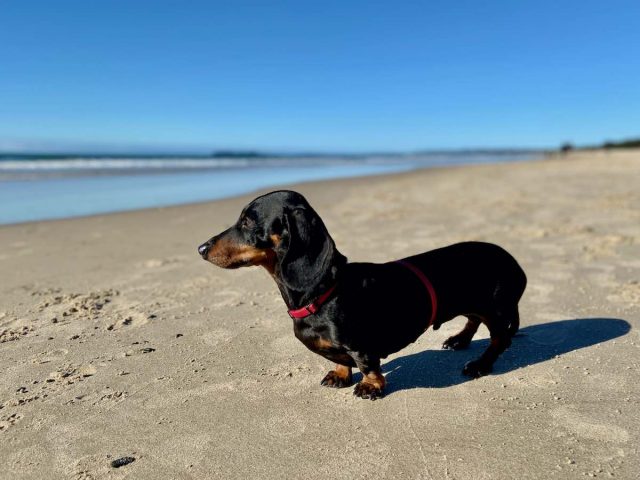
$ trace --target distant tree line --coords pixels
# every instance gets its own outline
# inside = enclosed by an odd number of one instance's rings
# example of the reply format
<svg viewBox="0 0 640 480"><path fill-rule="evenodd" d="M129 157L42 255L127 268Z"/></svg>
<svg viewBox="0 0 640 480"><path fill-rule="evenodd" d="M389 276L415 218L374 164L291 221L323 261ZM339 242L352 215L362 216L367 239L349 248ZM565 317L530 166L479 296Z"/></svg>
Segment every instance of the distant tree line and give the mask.
<svg viewBox="0 0 640 480"><path fill-rule="evenodd" d="M559 151L563 153L567 153L573 150L579 149L580 150L607 149L640 148L640 137L635 139L628 139L620 141L606 141L599 145L591 146L586 146L578 147L574 146L571 142L565 142L559 147Z"/></svg>
<svg viewBox="0 0 640 480"><path fill-rule="evenodd" d="M606 141L601 147L607 149L614 148L636 148L640 147L640 138L636 139L630 139L622 141L615 142L611 141Z"/></svg>

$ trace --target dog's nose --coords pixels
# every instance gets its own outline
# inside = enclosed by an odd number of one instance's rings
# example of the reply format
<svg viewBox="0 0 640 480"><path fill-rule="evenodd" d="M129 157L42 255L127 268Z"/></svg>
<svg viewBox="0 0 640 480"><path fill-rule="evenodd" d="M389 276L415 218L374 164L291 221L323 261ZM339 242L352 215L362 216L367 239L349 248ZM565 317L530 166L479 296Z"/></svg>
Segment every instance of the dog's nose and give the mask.
<svg viewBox="0 0 640 480"><path fill-rule="evenodd" d="M206 259L206 256L211 246L212 245L208 242L203 244L198 247L198 252L202 257Z"/></svg>

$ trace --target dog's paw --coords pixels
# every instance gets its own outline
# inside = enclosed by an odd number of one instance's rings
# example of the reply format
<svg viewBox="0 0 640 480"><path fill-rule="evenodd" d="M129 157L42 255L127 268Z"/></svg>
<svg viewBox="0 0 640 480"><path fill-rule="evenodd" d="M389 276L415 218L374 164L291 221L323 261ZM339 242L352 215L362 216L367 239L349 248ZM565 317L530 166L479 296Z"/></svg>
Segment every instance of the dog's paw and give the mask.
<svg viewBox="0 0 640 480"><path fill-rule="evenodd" d="M478 360L474 360L466 363L463 369L463 374L472 378L478 378L482 376L486 375L492 372L492 365L486 365L485 363Z"/></svg>
<svg viewBox="0 0 640 480"><path fill-rule="evenodd" d="M356 396L363 399L369 399L374 401L379 398L383 398L384 394L383 390L369 383L359 382L355 387L353 393Z"/></svg>
<svg viewBox="0 0 640 480"><path fill-rule="evenodd" d="M342 388L350 386L353 383L350 377L346 378L339 375L335 370L330 370L321 382L321 385L334 388Z"/></svg>
<svg viewBox="0 0 640 480"><path fill-rule="evenodd" d="M456 336L452 336L446 340L442 345L442 349L459 350L465 349L469 347L470 342L463 339L457 338Z"/></svg>

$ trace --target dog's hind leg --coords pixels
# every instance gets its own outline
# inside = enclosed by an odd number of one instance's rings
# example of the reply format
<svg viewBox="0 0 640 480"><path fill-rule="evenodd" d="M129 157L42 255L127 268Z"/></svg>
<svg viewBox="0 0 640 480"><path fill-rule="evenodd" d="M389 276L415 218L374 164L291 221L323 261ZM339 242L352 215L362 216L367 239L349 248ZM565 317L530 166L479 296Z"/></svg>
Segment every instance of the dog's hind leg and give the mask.
<svg viewBox="0 0 640 480"><path fill-rule="evenodd" d="M516 305L515 310L510 317L510 321L508 329L509 330L509 334L513 337L517 333L519 329L519 325L520 321L518 308Z"/></svg>
<svg viewBox="0 0 640 480"><path fill-rule="evenodd" d="M511 310L497 312L490 317L483 318L483 322L488 328L490 333L491 341L490 345L478 359L468 362L463 369L463 374L475 378L491 373L495 361L511 344L511 335L510 327L513 323L514 314L517 319L517 307L515 311Z"/></svg>
<svg viewBox="0 0 640 480"><path fill-rule="evenodd" d="M443 343L442 348L445 349L460 350L468 347L479 326L482 321L482 318L476 315L467 315L468 321L462 330L457 334L450 337Z"/></svg>

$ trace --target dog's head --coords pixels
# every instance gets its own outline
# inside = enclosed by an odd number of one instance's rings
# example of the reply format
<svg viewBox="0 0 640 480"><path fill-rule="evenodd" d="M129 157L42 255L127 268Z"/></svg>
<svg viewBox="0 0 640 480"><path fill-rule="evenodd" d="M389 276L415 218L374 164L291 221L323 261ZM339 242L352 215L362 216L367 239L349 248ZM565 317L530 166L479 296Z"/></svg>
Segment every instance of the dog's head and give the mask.
<svg viewBox="0 0 640 480"><path fill-rule="evenodd" d="M247 205L234 225L198 247L199 254L206 260L220 267L229 269L256 265L263 266L280 281L294 290L303 289L307 285L318 282L336 264L345 263L346 259L336 250L334 242L321 219L301 194L291 191L275 191L257 198Z"/></svg>

